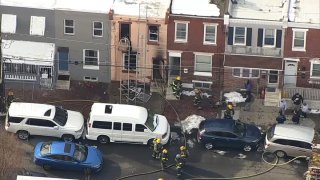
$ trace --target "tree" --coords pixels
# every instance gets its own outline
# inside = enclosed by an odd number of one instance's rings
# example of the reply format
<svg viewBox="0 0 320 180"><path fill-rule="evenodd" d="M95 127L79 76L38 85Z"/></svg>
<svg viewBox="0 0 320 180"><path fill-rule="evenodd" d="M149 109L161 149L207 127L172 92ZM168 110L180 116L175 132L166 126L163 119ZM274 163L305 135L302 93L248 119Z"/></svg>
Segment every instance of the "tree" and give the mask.
<svg viewBox="0 0 320 180"><path fill-rule="evenodd" d="M0 179L11 179L15 177L12 177L16 174L15 171L22 168L22 161L24 152L22 146L20 146L21 143L13 133L9 133L7 132L2 129L0 129Z"/></svg>

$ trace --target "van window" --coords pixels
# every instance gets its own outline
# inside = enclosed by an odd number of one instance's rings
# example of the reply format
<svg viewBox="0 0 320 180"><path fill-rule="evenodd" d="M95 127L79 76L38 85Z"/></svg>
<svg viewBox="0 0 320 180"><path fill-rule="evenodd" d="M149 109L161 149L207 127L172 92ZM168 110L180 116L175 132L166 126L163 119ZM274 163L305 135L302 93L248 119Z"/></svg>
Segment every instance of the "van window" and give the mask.
<svg viewBox="0 0 320 180"><path fill-rule="evenodd" d="M128 123L123 123L123 131L132 131L132 124Z"/></svg>
<svg viewBox="0 0 320 180"><path fill-rule="evenodd" d="M283 145L289 145L290 144L288 140L282 139L277 139L272 142Z"/></svg>
<svg viewBox="0 0 320 180"><path fill-rule="evenodd" d="M117 122L114 122L113 125L113 130L121 130L121 123Z"/></svg>
<svg viewBox="0 0 320 180"><path fill-rule="evenodd" d="M144 125L140 124L136 124L135 127L135 131L138 132L144 132L144 129L147 129Z"/></svg>
<svg viewBox="0 0 320 180"><path fill-rule="evenodd" d="M94 121L92 126L93 128L108 129L112 129L112 122L98 121Z"/></svg>
<svg viewBox="0 0 320 180"><path fill-rule="evenodd" d="M26 124L36 126L48 127L52 127L57 126L52 122L47 120L39 119L37 119L31 118L27 120Z"/></svg>
<svg viewBox="0 0 320 180"><path fill-rule="evenodd" d="M9 116L8 118L8 122L13 123L20 123L24 118L19 117L15 117Z"/></svg>
<svg viewBox="0 0 320 180"><path fill-rule="evenodd" d="M304 142L299 141L289 140L290 145L289 143L289 145L301 148L307 149L311 149L311 144Z"/></svg>
<svg viewBox="0 0 320 180"><path fill-rule="evenodd" d="M145 123L146 126L152 131L154 131L156 128L158 124L158 120L159 122L157 115L155 120L154 117L155 117L154 114L149 111L148 110L148 114L147 119Z"/></svg>

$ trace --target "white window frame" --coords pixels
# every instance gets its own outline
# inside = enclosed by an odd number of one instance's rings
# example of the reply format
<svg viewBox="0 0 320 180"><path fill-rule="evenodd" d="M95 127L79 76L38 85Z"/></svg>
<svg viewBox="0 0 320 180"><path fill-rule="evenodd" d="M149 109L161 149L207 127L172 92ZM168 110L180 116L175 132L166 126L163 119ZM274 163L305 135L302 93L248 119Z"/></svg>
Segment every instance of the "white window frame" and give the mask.
<svg viewBox="0 0 320 180"><path fill-rule="evenodd" d="M16 33L17 21L17 15L9 14L2 14L1 21L1 32L4 33L9 33L13 34Z"/></svg>
<svg viewBox="0 0 320 180"><path fill-rule="evenodd" d="M268 70L268 84L278 84L279 82L279 72L278 70ZM277 82L273 83L270 82L270 75L277 75ZM276 74L271 74L270 71L277 71L278 73Z"/></svg>
<svg viewBox="0 0 320 180"><path fill-rule="evenodd" d="M312 75L313 67L314 64L320 64L320 60L318 59L313 59L311 60L310 61L310 78L315 79L320 79L320 76L314 76Z"/></svg>
<svg viewBox="0 0 320 180"><path fill-rule="evenodd" d="M180 43L184 43L188 42L188 26L189 22L187 21L175 21L175 42ZM185 39L177 39L177 24L185 24L186 28L186 35Z"/></svg>
<svg viewBox="0 0 320 180"><path fill-rule="evenodd" d="M293 32L292 37L292 51L306 51L306 39L307 41L306 37L308 29L292 29L292 34ZM295 47L294 40L295 42L295 34L296 32L300 32L304 33L304 46L302 47Z"/></svg>
<svg viewBox="0 0 320 180"><path fill-rule="evenodd" d="M126 70L133 71L137 71L138 63L138 54L130 54L131 55L130 56L135 55L136 57L136 68L134 69L130 69L129 66L127 70L125 67L125 56L128 55L130 55L126 53L123 53L122 58L123 66L123 70L124 70L128 71ZM129 58L131 57L127 57Z"/></svg>
<svg viewBox="0 0 320 180"><path fill-rule="evenodd" d="M64 34L67 35L74 35L75 33L75 21L71 19L64 19ZM73 26L67 26L66 24L66 20L70 20L73 21ZM66 32L66 28L72 28L73 29L73 33L68 33Z"/></svg>
<svg viewBox="0 0 320 180"><path fill-rule="evenodd" d="M264 29L263 38L263 47L275 47L276 45L276 34L277 30L275 29L270 29L266 28ZM274 32L274 38L273 36L274 40L274 44L272 45L265 44L265 42L266 30L273 30Z"/></svg>
<svg viewBox="0 0 320 180"><path fill-rule="evenodd" d="M197 76L204 76L211 77L212 75L212 58L214 54L210 53L196 53L195 51L194 56L194 75ZM202 72L196 71L197 58L196 57L197 55L204 56L210 56L211 58L210 57L211 63L210 62L211 72Z"/></svg>
<svg viewBox="0 0 320 180"><path fill-rule="evenodd" d="M232 75L233 77L242 78L246 78L255 79L260 78L261 72L260 74L260 69L256 68L247 68L239 67L236 67L232 68ZM249 77L244 77L243 74L243 70L245 69L249 69ZM252 77L252 70L258 70L258 72L259 72L257 77ZM240 69L240 74L239 76L235 75L234 75L233 71L234 73L234 69Z"/></svg>
<svg viewBox="0 0 320 180"><path fill-rule="evenodd" d="M214 84L210 81L204 81L192 80L193 86L193 88L207 89L211 89L212 88L212 84ZM202 85L201 87L199 87L195 86L195 83L201 83ZM210 84L210 87L209 88L203 87L203 85L204 84Z"/></svg>
<svg viewBox="0 0 320 180"><path fill-rule="evenodd" d="M159 27L161 26L157 25L153 25L151 24L149 25L148 26L148 41L153 42L159 42L159 30L160 28ZM150 35L152 34L156 34L155 33L151 33L149 28L151 27L149 26L153 26L157 27L157 40L154 40L150 39Z"/></svg>
<svg viewBox="0 0 320 180"><path fill-rule="evenodd" d="M40 36L44 36L45 32L46 24L46 17L42 16L31 16L30 21L30 35ZM41 30L40 28L41 26Z"/></svg>
<svg viewBox="0 0 320 180"><path fill-rule="evenodd" d="M93 21L93 27L92 25L93 29L93 36L96 37L103 37L103 28L104 30L103 22L99 21ZM95 28L95 23L101 23L101 28ZM95 30L100 31L101 31L101 35L95 35Z"/></svg>
<svg viewBox="0 0 320 180"><path fill-rule="evenodd" d="M204 23L204 28L203 43L205 45L216 45L217 33L217 28L218 24L206 23ZM215 29L214 38L214 42L210 41L206 41L206 37L207 37L206 31L208 26L214 27Z"/></svg>
<svg viewBox="0 0 320 180"><path fill-rule="evenodd" d="M87 49L83 49L83 69L100 70L99 69L99 50ZM97 65L86 65L85 62L85 57L86 59L85 54L86 51L96 51L97 53Z"/></svg>
<svg viewBox="0 0 320 180"><path fill-rule="evenodd" d="M247 27L234 27L233 38L233 45L240 45L245 46L246 44L246 40L247 36L246 38L247 31ZM244 28L245 29L244 34L244 42L242 43L237 43L235 42L236 36L236 28Z"/></svg>
<svg viewBox="0 0 320 180"><path fill-rule="evenodd" d="M98 77L84 76L83 75L83 80L86 81L93 82L97 82L98 81Z"/></svg>

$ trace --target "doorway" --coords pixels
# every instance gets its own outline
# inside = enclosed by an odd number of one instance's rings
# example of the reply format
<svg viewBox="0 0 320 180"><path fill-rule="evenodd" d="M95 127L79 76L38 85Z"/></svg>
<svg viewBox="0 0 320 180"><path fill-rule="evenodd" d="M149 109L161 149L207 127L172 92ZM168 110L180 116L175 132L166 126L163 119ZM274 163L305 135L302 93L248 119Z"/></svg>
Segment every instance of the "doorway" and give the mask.
<svg viewBox="0 0 320 180"><path fill-rule="evenodd" d="M285 61L284 79L284 85L295 86L296 86L297 76L297 61Z"/></svg>

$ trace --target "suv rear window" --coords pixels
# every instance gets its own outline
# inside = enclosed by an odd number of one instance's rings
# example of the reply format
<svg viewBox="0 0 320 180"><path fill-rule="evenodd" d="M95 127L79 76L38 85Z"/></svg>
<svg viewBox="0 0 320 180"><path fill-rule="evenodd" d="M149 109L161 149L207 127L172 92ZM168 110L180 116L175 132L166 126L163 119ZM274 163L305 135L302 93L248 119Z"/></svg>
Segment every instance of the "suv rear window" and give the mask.
<svg viewBox="0 0 320 180"><path fill-rule="evenodd" d="M17 117L9 116L8 118L8 122L13 123L19 123L25 118Z"/></svg>

